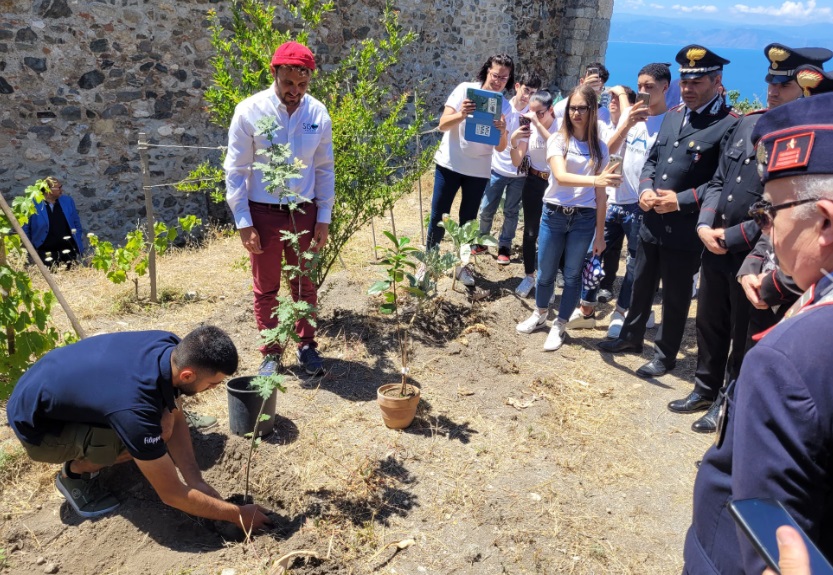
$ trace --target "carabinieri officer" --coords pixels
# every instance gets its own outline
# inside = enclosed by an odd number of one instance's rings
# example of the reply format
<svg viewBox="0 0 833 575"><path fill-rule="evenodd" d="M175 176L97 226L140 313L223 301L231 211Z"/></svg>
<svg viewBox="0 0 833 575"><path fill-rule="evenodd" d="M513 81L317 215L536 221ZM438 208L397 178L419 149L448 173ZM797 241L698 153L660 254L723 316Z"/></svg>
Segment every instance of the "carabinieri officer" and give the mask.
<svg viewBox="0 0 833 575"><path fill-rule="evenodd" d="M703 408L716 399L726 376L726 384L737 378L747 346L747 335L752 306L736 276L745 258L755 246L761 231L748 214L750 206L762 196L763 188L756 168L755 149L751 141L752 131L766 109L750 112L741 118L731 136L731 144L723 148L718 170L708 187L700 211L696 230L706 249L703 253L696 320L697 342L697 364L694 390L684 402L673 402L672 411L685 412L686 408ZM767 105L772 109L800 98L803 93L795 75L799 65L806 64L820 65L833 57L833 52L824 48L792 48L779 44L770 44L763 50L768 62L767 85ZM714 432L720 402L713 402L705 415L692 424L693 431L703 433Z"/></svg>
<svg viewBox="0 0 833 575"><path fill-rule="evenodd" d="M662 280L662 323L655 341L654 359L635 372L642 377L657 377L674 368L690 306L693 278L698 269L703 246L696 233L698 213L707 186L718 166L722 138L738 119L725 104L720 93L723 66L730 62L701 45L689 45L679 51L676 58L680 66L681 87L684 104L667 112L659 131L656 142L643 168L640 184L640 205L645 211L636 254L632 302L618 339L600 342L598 348L610 352L641 352L647 322L658 283Z"/></svg>

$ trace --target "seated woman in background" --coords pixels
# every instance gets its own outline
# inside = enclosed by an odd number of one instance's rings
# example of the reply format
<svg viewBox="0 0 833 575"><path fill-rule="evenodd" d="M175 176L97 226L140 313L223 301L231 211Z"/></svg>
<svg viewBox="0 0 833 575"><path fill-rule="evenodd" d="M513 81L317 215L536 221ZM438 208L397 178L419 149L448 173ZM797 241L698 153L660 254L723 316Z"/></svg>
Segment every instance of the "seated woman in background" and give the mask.
<svg viewBox="0 0 833 575"><path fill-rule="evenodd" d="M543 198L543 209L538 240L538 275L536 285L536 308L528 319L518 324L516 328L519 333L531 333L546 326L550 298L553 293L559 259L564 255L564 287L557 316L544 343L544 351L558 350L563 343L567 323L579 300L581 287L581 273L588 246L593 241L593 254L604 252L604 226L606 203L606 187L620 185L622 177L614 173L616 165L608 165L608 148L600 136L597 120L597 95L591 88L583 85L574 89L568 97L565 118L560 131L551 137L547 143L547 159L551 174Z"/></svg>
<svg viewBox="0 0 833 575"><path fill-rule="evenodd" d="M57 178L50 176L45 179L47 187L43 189L43 201L35 204L36 211L23 227L23 231L32 243L44 263L48 266L55 266L65 262L68 267L80 257L84 247L81 221L74 202L71 197L62 195L62 184Z"/></svg>

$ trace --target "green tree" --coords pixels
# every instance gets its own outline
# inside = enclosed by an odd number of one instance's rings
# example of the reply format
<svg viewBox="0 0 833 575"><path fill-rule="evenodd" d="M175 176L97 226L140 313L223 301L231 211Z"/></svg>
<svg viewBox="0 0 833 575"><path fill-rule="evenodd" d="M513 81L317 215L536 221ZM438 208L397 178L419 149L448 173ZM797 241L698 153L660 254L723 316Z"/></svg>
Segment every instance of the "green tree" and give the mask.
<svg viewBox="0 0 833 575"><path fill-rule="evenodd" d="M0 212L0 322L5 328L0 336L0 400L7 398L20 376L43 354L63 343L75 341L71 333L61 334L51 322L51 309L56 300L53 292L34 289L29 273L22 267L28 256L20 238L14 233L10 222ZM24 225L35 212L35 203L43 201L43 192L49 188L44 180L40 180L33 185L26 188L23 194L15 198L12 203L12 211L20 224Z"/></svg>
<svg viewBox="0 0 833 575"><path fill-rule="evenodd" d="M336 197L327 245L322 251L313 278L318 286L323 282L341 250L355 232L389 210L397 200L410 190L417 179L430 165L434 147L428 146L420 155L414 154L413 143L428 120L424 102L413 90L394 95L388 87L388 71L398 63L403 49L417 38L412 32L405 33L399 25L397 12L387 3L381 15L384 33L381 38L366 39L356 45L329 70L317 70L309 92L326 105L333 121L333 144L335 157ZM272 84L269 68L271 55L277 46L291 39L307 44L311 32L318 28L325 14L334 9L334 3L317 0L282 0L294 21L275 25L275 7L258 0L236 0L231 3L231 20L227 29L215 12L210 13L212 42L217 54L212 58L213 76L206 97L211 121L227 129L237 103ZM195 191L213 191L215 197L221 196L223 173L220 167L205 162L188 179L207 180L180 189Z"/></svg>
<svg viewBox="0 0 833 575"><path fill-rule="evenodd" d="M757 96L751 101L748 99L740 99L740 92L736 90L731 90L727 93L729 100L729 106L733 108L736 112L744 114L746 113L764 108L764 104L759 100Z"/></svg>

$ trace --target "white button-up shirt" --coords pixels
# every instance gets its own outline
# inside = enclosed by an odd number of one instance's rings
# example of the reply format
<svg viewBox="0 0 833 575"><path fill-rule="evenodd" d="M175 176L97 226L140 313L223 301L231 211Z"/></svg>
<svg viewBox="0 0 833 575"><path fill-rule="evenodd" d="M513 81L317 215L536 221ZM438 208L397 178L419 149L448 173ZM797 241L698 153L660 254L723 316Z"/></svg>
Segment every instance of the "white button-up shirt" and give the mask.
<svg viewBox="0 0 833 575"><path fill-rule="evenodd" d="M286 187L295 197L315 201L317 208L317 223L330 223L334 200L335 177L331 119L324 105L307 93L290 117L285 106L278 98L274 82L271 87L247 98L236 106L229 130L228 148L224 164L226 173L227 201L238 229L253 226L248 201L264 203L281 203L281 199L269 194L264 185L261 171L253 168L255 162L267 163L269 159L262 153L270 144L265 135L256 135L256 124L261 118L273 116L280 127L273 135L274 143L289 144L292 158L299 158L305 166L301 171L301 177L287 180Z"/></svg>

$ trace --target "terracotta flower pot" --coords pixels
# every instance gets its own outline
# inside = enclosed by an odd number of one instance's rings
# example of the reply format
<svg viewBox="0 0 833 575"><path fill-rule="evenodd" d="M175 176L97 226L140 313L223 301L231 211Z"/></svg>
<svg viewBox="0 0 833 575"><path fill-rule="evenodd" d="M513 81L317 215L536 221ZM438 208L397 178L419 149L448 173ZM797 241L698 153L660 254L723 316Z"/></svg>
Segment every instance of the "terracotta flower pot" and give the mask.
<svg viewBox="0 0 833 575"><path fill-rule="evenodd" d="M400 396L401 383L381 385L377 390L377 402L381 410L384 422L387 427L393 429L403 429L408 427L413 421L420 398L420 389L410 384L406 385L406 396Z"/></svg>

